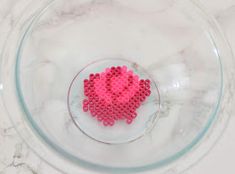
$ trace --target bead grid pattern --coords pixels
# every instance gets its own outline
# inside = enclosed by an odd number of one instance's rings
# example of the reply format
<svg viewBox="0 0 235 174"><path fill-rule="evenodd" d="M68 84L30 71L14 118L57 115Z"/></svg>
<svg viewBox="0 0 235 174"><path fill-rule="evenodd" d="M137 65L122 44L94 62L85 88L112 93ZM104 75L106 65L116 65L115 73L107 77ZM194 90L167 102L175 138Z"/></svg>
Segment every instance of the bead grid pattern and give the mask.
<svg viewBox="0 0 235 174"><path fill-rule="evenodd" d="M113 126L117 120L125 120L127 124L131 124L137 116L137 110L146 99L147 97L151 95L151 87L149 79L141 79L125 66L119 67L121 66L113 67L107 68L103 73L90 74L88 79L84 79L84 94L87 98L83 100L83 112L89 112L91 116L96 118L98 121L102 122L104 126Z"/></svg>

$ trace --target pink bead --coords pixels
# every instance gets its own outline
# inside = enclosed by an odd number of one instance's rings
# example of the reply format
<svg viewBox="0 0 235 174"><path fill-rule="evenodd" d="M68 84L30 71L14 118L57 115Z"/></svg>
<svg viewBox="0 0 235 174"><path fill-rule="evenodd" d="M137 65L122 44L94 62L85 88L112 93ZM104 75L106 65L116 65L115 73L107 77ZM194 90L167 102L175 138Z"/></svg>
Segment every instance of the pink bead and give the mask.
<svg viewBox="0 0 235 174"><path fill-rule="evenodd" d="M127 119L126 122L127 124L131 124L133 120L131 119Z"/></svg>
<svg viewBox="0 0 235 174"><path fill-rule="evenodd" d="M98 116L97 119L98 121L102 121L103 120L103 116Z"/></svg>
<svg viewBox="0 0 235 174"><path fill-rule="evenodd" d="M90 79L92 79L94 78L94 74L90 74L89 78L90 76Z"/></svg>
<svg viewBox="0 0 235 174"><path fill-rule="evenodd" d="M88 106L83 106L83 110L84 112L88 112Z"/></svg>
<svg viewBox="0 0 235 174"><path fill-rule="evenodd" d="M110 125L109 124L109 123L106 119L104 122L103 120L103 125L106 126Z"/></svg>
<svg viewBox="0 0 235 174"><path fill-rule="evenodd" d="M95 79L96 79L100 78L100 74L98 73L95 74Z"/></svg>
<svg viewBox="0 0 235 174"><path fill-rule="evenodd" d="M149 79L145 80L146 83L149 84L151 83Z"/></svg>
<svg viewBox="0 0 235 174"><path fill-rule="evenodd" d="M131 115L131 116L133 119L137 117L137 113L136 112Z"/></svg>

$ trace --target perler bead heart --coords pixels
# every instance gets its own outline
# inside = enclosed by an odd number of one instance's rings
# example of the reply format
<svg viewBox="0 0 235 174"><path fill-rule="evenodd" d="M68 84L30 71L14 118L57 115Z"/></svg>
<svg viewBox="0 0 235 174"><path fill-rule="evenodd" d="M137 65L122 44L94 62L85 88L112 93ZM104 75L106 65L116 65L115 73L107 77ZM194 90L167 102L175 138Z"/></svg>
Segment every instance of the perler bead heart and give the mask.
<svg viewBox="0 0 235 174"><path fill-rule="evenodd" d="M117 120L126 120L126 124L131 124L137 116L137 111L136 111L151 93L150 79L146 79L148 80L139 79L139 76L134 74L131 70L128 70L126 66L119 67L115 67L107 68L103 73L90 74L89 79L84 79L84 94L87 98L83 100L83 112L89 112L91 116L96 117L97 121L102 121L104 126L113 126Z"/></svg>

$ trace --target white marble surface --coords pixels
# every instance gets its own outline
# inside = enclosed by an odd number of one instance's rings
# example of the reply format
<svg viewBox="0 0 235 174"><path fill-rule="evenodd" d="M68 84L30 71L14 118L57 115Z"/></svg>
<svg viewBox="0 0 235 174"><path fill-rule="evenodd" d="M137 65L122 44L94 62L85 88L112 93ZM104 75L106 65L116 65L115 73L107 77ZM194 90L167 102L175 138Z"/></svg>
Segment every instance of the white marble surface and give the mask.
<svg viewBox="0 0 235 174"><path fill-rule="evenodd" d="M13 174L17 173L28 174L45 174L50 173L55 174L59 173L41 160L26 146L18 136L14 129L11 125L6 115L4 115L0 107L0 174ZM234 116L232 116L228 127L223 137L212 151L198 164L185 173L190 174L212 173L217 174L225 173L229 174L235 172L235 167L233 164L235 160L235 136L232 134L235 130L234 123L235 125L235 120ZM224 32L232 47L235 51L235 0L201 0L208 9L210 13L214 15L221 25ZM31 0L0 0L0 53L8 33L18 18L21 10L25 8L30 1ZM176 174L173 170L171 174Z"/></svg>

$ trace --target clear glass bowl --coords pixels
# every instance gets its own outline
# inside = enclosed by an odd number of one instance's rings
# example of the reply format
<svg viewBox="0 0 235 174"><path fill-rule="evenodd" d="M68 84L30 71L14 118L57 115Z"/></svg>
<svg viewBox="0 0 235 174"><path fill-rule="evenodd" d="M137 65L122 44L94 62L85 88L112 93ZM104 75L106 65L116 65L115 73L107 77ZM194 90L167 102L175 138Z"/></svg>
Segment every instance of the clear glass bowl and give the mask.
<svg viewBox="0 0 235 174"><path fill-rule="evenodd" d="M217 119L218 113L231 98L226 91L231 84L232 73L230 72L233 61L228 45L219 31L215 21L207 15L194 1L132 0L103 0L99 1L83 0L56 0L39 4L42 8L30 11L33 15L27 12L27 17L23 16L18 26L10 37L1 63L1 81L3 85L2 95L4 103L14 125L20 120L26 124L16 127L20 134L33 148L38 153L57 168L67 172L82 168L90 172L106 171L111 172L145 172L165 166L169 166L172 162L191 151L205 135ZM130 126L120 121L112 127L106 127L82 111L81 103L84 98L83 89L83 80L87 78L90 73L96 73L112 66L126 66L141 77L150 79L152 92L150 96L138 109L138 116ZM71 167L68 171L60 162L53 160L57 157ZM25 136L32 137L28 140Z"/></svg>

